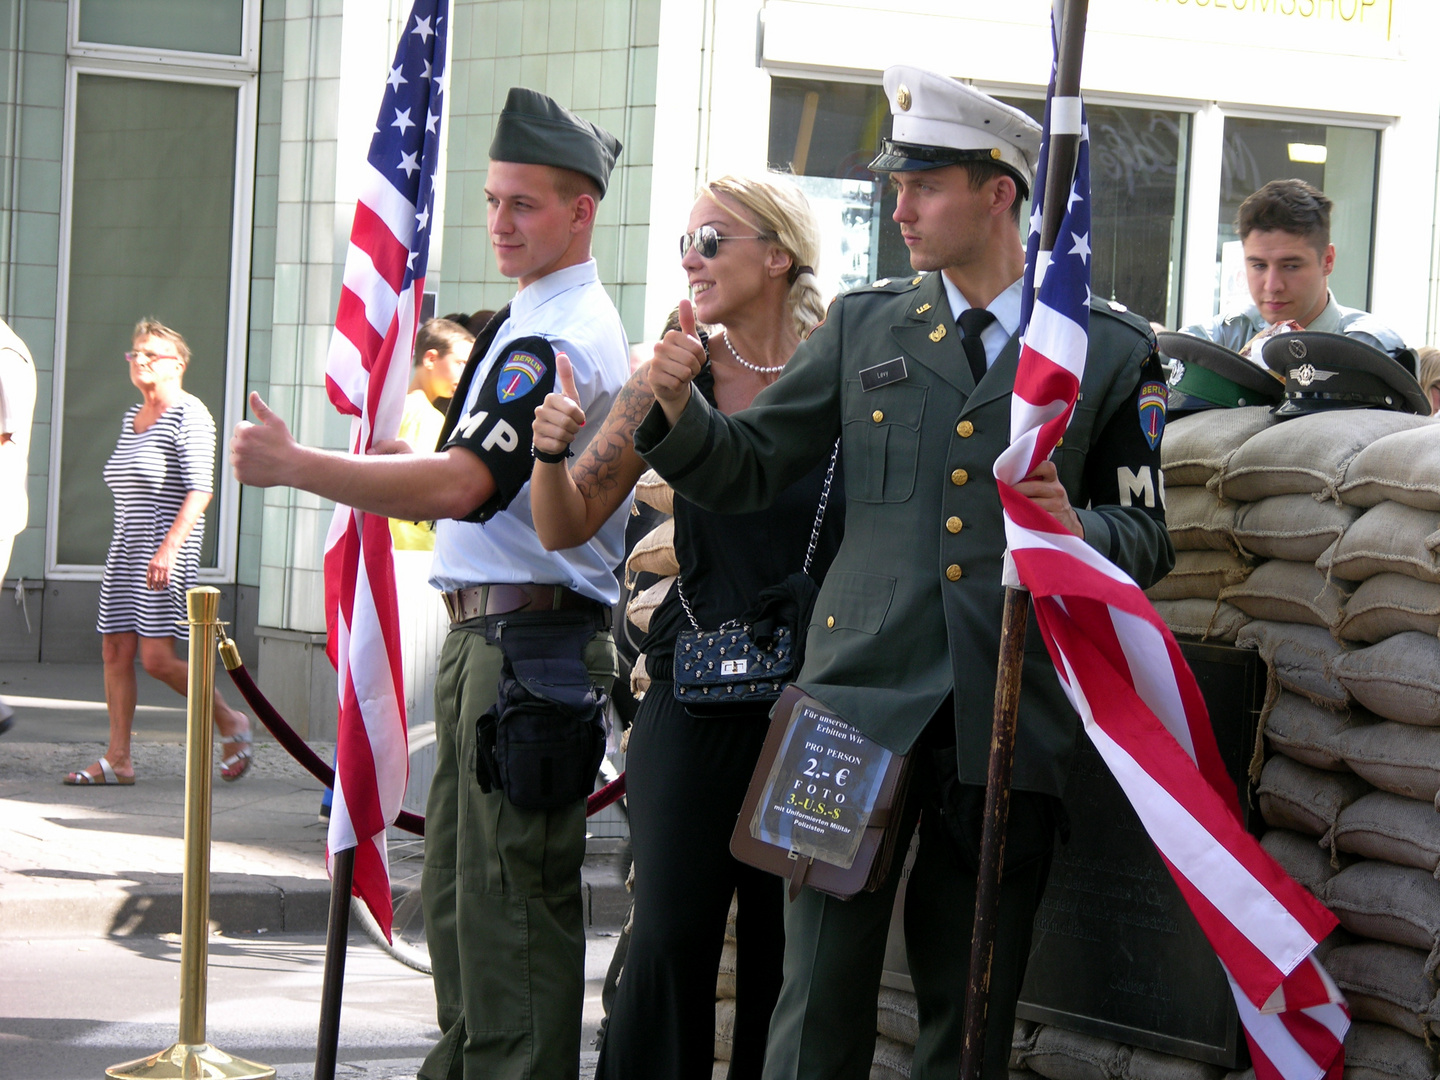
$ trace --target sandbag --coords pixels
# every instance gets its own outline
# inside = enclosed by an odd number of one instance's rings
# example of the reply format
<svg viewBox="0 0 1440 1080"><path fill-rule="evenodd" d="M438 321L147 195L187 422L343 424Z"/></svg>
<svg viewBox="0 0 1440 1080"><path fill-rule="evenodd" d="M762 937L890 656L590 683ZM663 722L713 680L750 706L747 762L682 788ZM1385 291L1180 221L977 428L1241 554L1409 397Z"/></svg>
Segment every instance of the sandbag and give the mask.
<svg viewBox="0 0 1440 1080"><path fill-rule="evenodd" d="M897 1043L913 1047L918 1039L918 1003L915 994L889 987L881 987L877 1007L877 1030L880 1035Z"/></svg>
<svg viewBox="0 0 1440 1080"><path fill-rule="evenodd" d="M1231 409L1205 411L1178 418L1167 423L1161 445L1162 466L1167 489L1184 485L1204 485L1218 472L1228 458L1251 437L1276 423L1276 418L1267 406L1250 406Z"/></svg>
<svg viewBox="0 0 1440 1080"><path fill-rule="evenodd" d="M1318 560L1319 569L1347 580L1362 581L1377 574L1388 572L1404 574L1422 581L1440 583L1440 559L1436 556L1440 543L1440 512L1419 509L1386 500L1363 512L1345 532L1332 552Z"/></svg>
<svg viewBox="0 0 1440 1080"><path fill-rule="evenodd" d="M1341 811L1333 831L1333 841L1338 850L1399 865L1415 867L1436 874L1440 869L1440 816L1433 803L1409 798L1384 791L1376 791L1362 797Z"/></svg>
<svg viewBox="0 0 1440 1080"><path fill-rule="evenodd" d="M1236 644L1246 648L1257 648L1271 678L1281 686L1327 708L1338 709L1347 706L1351 699L1348 691L1332 670L1333 662L1346 650L1322 627L1257 620L1248 623L1237 633Z"/></svg>
<svg viewBox="0 0 1440 1080"><path fill-rule="evenodd" d="M1223 588L1245 581L1253 568L1252 562L1230 552L1215 550L1181 550L1176 553L1175 565L1169 574L1145 591L1150 600L1204 599L1214 602Z"/></svg>
<svg viewBox="0 0 1440 1080"><path fill-rule="evenodd" d="M1361 515L1358 509L1304 494L1287 494L1273 496L1240 506L1236 512L1233 535L1242 552L1253 556L1313 563L1340 539L1352 522Z"/></svg>
<svg viewBox="0 0 1440 1080"><path fill-rule="evenodd" d="M1196 638L1207 641L1228 643L1235 641L1237 635L1249 618L1233 605L1206 599L1183 599L1179 600L1155 600L1153 604L1158 614L1174 634Z"/></svg>
<svg viewBox="0 0 1440 1080"><path fill-rule="evenodd" d="M655 470L651 469L643 473L636 482L634 493L636 501L646 504L665 514L674 514L674 490Z"/></svg>
<svg viewBox="0 0 1440 1080"><path fill-rule="evenodd" d="M1378 788L1407 798L1433 800L1440 791L1440 730L1390 721L1357 723L1335 736L1335 745L1351 770Z"/></svg>
<svg viewBox="0 0 1440 1080"><path fill-rule="evenodd" d="M1344 1041L1345 1066L1343 1080L1435 1080L1437 1069L1435 1055L1422 1040L1385 1025L1361 1021L1351 1024Z"/></svg>
<svg viewBox="0 0 1440 1080"><path fill-rule="evenodd" d="M649 632L652 616L670 592L677 578L673 575L661 579L631 598L626 608L626 619L644 634Z"/></svg>
<svg viewBox="0 0 1440 1080"><path fill-rule="evenodd" d="M1353 458L1337 488L1341 500L1353 506L1369 507L1390 499L1423 510L1440 511L1440 427L1431 421L1387 435L1370 443Z"/></svg>
<svg viewBox="0 0 1440 1080"><path fill-rule="evenodd" d="M674 546L674 518L664 521L636 543L626 563L628 571L632 574L647 572L664 577L676 575L680 572Z"/></svg>
<svg viewBox="0 0 1440 1080"><path fill-rule="evenodd" d="M1124 1080L1223 1080L1227 1071L1222 1067L1135 1046L1125 1067Z"/></svg>
<svg viewBox="0 0 1440 1080"><path fill-rule="evenodd" d="M1255 434L1227 460L1213 484L1218 495L1231 501L1254 502L1266 497L1283 494L1326 494L1333 497L1349 463L1362 450L1381 437L1431 422L1426 418L1386 410L1360 409L1322 412L1294 418Z"/></svg>
<svg viewBox="0 0 1440 1080"><path fill-rule="evenodd" d="M1166 525L1176 550L1234 550L1233 529L1237 507L1233 503L1220 501L1212 492L1201 486L1184 486L1166 489Z"/></svg>
<svg viewBox="0 0 1440 1080"><path fill-rule="evenodd" d="M737 951L735 942L727 940L722 947L722 952L717 972L716 999L733 999L737 998L736 987L736 973Z"/></svg>
<svg viewBox="0 0 1440 1080"><path fill-rule="evenodd" d="M1356 775L1321 771L1305 766L1282 755L1275 755L1264 765L1258 787L1259 803L1262 816L1268 825L1320 837L1328 834L1343 809L1371 790L1370 785Z"/></svg>
<svg viewBox="0 0 1440 1080"><path fill-rule="evenodd" d="M1401 573L1379 573L1364 580L1346 601L1336 633L1342 640L1371 643L1408 631L1416 631L1434 637L1440 630L1440 584L1421 581Z"/></svg>
<svg viewBox="0 0 1440 1080"><path fill-rule="evenodd" d="M1380 1023L1423 1039L1434 1006L1435 988L1425 973L1426 954L1422 951L1388 943L1364 942L1334 949L1325 959L1324 966L1346 997L1354 1020Z"/></svg>
<svg viewBox="0 0 1440 1080"><path fill-rule="evenodd" d="M1338 872L1329 855L1315 837L1280 828L1267 829L1261 840L1261 845L1290 876L1313 894L1319 895L1328 881Z"/></svg>
<svg viewBox="0 0 1440 1080"><path fill-rule="evenodd" d="M881 1036L877 1038L868 1080L910 1080L913 1062L913 1047Z"/></svg>
<svg viewBox="0 0 1440 1080"><path fill-rule="evenodd" d="M1427 953L1426 974L1434 973L1436 958L1433 950L1440 930L1440 884L1428 873L1417 868L1401 867L1377 860L1362 860L1343 870L1329 881L1321 898L1347 929L1362 937L1423 950Z"/></svg>
<svg viewBox="0 0 1440 1080"><path fill-rule="evenodd" d="M736 1002L732 999L727 1000L717 1000L715 1007L716 1022L715 1033L715 1060L728 1062L732 1057L736 1009Z"/></svg>
<svg viewBox="0 0 1440 1080"><path fill-rule="evenodd" d="M1370 646L1345 653L1335 658L1331 666L1335 675L1355 699L1372 712L1386 719L1426 726L1440 726L1440 639L1414 631L1395 635Z"/></svg>
<svg viewBox="0 0 1440 1080"><path fill-rule="evenodd" d="M1340 621L1344 595L1337 580L1327 581L1312 563L1281 560L1271 560L1258 566L1245 581L1221 591L1221 599L1230 603L1252 618L1306 624L1330 628Z"/></svg>
<svg viewBox="0 0 1440 1080"><path fill-rule="evenodd" d="M1050 1080L1122 1080L1132 1052L1130 1047L1105 1039L1047 1026L1036 1032L1033 1043L1018 1053L1020 1065Z"/></svg>
<svg viewBox="0 0 1440 1080"><path fill-rule="evenodd" d="M1358 717L1348 712L1330 711L1296 694L1282 692L1265 718L1264 734L1276 751L1310 767L1330 771L1349 771L1338 745L1338 737L1352 726L1376 720L1371 716Z"/></svg>

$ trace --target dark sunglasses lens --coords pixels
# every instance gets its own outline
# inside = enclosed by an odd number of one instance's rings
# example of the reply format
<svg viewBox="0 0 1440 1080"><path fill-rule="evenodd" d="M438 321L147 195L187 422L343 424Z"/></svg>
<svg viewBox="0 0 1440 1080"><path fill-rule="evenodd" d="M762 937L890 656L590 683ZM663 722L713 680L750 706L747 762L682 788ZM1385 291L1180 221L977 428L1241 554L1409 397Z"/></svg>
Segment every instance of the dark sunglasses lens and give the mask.
<svg viewBox="0 0 1440 1080"><path fill-rule="evenodd" d="M717 255L719 239L718 235L713 227L707 225L700 228L694 235L695 245L700 255L706 259L712 259Z"/></svg>

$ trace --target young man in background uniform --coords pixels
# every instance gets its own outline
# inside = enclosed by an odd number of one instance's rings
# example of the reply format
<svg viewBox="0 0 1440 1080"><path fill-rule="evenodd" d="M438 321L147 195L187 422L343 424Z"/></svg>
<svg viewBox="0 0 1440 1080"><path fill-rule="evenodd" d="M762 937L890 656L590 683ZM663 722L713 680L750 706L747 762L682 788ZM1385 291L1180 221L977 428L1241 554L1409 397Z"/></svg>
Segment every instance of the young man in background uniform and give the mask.
<svg viewBox="0 0 1440 1080"><path fill-rule="evenodd" d="M584 943L580 880L585 841L583 794L556 810L521 809L501 790L478 782L476 722L495 704L502 667L502 630L553 636L555 659L571 659L577 622L584 624L581 656L595 684L605 690L614 675L614 647L608 631L627 514L617 513L588 544L553 554L544 550L532 527L528 498L533 408L555 384L555 354L568 353L586 414L602 420L628 373L628 348L621 321L598 279L590 248L596 210L621 147L610 134L533 91L513 88L497 123L485 188L490 238L500 272L518 281L517 296L477 340L448 414L440 452L361 457L300 447L255 394L251 401L261 425L240 424L231 445L236 474L243 484L295 486L375 514L438 522L431 584L443 591L452 619L436 684L437 764L428 800L423 899L442 1037L418 1074L428 1080L560 1080L577 1075L584 980Z"/></svg>
<svg viewBox="0 0 1440 1080"><path fill-rule="evenodd" d="M1414 358L1398 334L1371 313L1338 305L1327 284L1337 256L1329 235L1332 201L1320 190L1300 179L1271 181L1245 199L1237 212L1236 226L1242 242L1247 279L1253 305L1241 311L1223 313L1207 324L1188 325L1182 332L1210 340L1245 356L1264 369L1256 337L1286 329L1348 334L1392 356L1414 372Z"/></svg>
<svg viewBox="0 0 1440 1080"><path fill-rule="evenodd" d="M898 823L897 852L903 853L921 810L920 846L906 892L906 937L921 1021L912 1077L952 1077L957 1073L1001 621L1002 511L991 468L1009 440L1024 263L1018 207L1032 183L1041 130L1026 115L949 78L905 66L884 73L895 133L870 168L890 175L899 192L895 215L917 273L846 293L752 408L726 418L689 390L705 354L696 340L669 333L650 369L657 404L636 434L636 449L685 496L713 511L761 509L842 439L847 517L845 538L815 604L799 686L889 750L914 755L911 790ZM1092 301L1087 366L1080 399L1060 450L1018 488L1146 586L1167 573L1174 559L1159 499L1159 429L1141 408L1165 394L1150 327L1118 305ZM769 1033L766 1080L866 1078L873 1052L877 995L901 855L882 889L841 902L808 888L787 908L785 982ZM986 1043L985 1077L1006 1078L1016 1001L1061 811L1059 800L1079 726L1037 633L1025 653L1011 814Z"/></svg>

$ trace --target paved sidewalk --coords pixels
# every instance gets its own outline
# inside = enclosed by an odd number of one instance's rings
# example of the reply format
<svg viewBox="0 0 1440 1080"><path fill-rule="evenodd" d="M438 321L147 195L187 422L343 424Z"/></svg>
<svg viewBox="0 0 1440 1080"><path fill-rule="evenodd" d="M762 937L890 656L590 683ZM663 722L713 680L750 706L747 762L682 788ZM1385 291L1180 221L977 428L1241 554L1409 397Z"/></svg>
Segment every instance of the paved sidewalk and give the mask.
<svg viewBox="0 0 1440 1080"><path fill-rule="evenodd" d="M15 726L0 739L0 786L6 838L0 849L0 938L26 938L158 934L179 931L184 844L185 707L183 699L141 672L134 736L135 785L115 787L68 787L60 782L65 773L91 765L105 748L108 729L100 664L0 664L0 693L16 712ZM247 776L234 784L221 781L216 765L212 787L211 918L217 929L234 933L324 931L330 890L324 863L326 827L316 818L323 788L251 719L256 732L255 763ZM628 902L607 853L614 843L595 845L584 874L593 925L619 925ZM223 670L216 671L227 699L239 707L243 704ZM320 757L331 760L333 745L315 744Z"/></svg>

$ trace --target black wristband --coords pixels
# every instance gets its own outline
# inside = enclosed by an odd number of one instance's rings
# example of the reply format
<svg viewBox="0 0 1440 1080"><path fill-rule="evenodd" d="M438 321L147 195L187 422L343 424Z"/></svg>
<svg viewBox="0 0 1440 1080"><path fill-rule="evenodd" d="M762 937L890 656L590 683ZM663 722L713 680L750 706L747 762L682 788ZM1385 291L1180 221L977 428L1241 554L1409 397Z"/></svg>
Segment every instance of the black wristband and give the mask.
<svg viewBox="0 0 1440 1080"><path fill-rule="evenodd" d="M574 451L567 446L565 453L553 453L541 450L532 444L532 455L534 459L544 463L554 464L564 462L566 459L574 456Z"/></svg>

